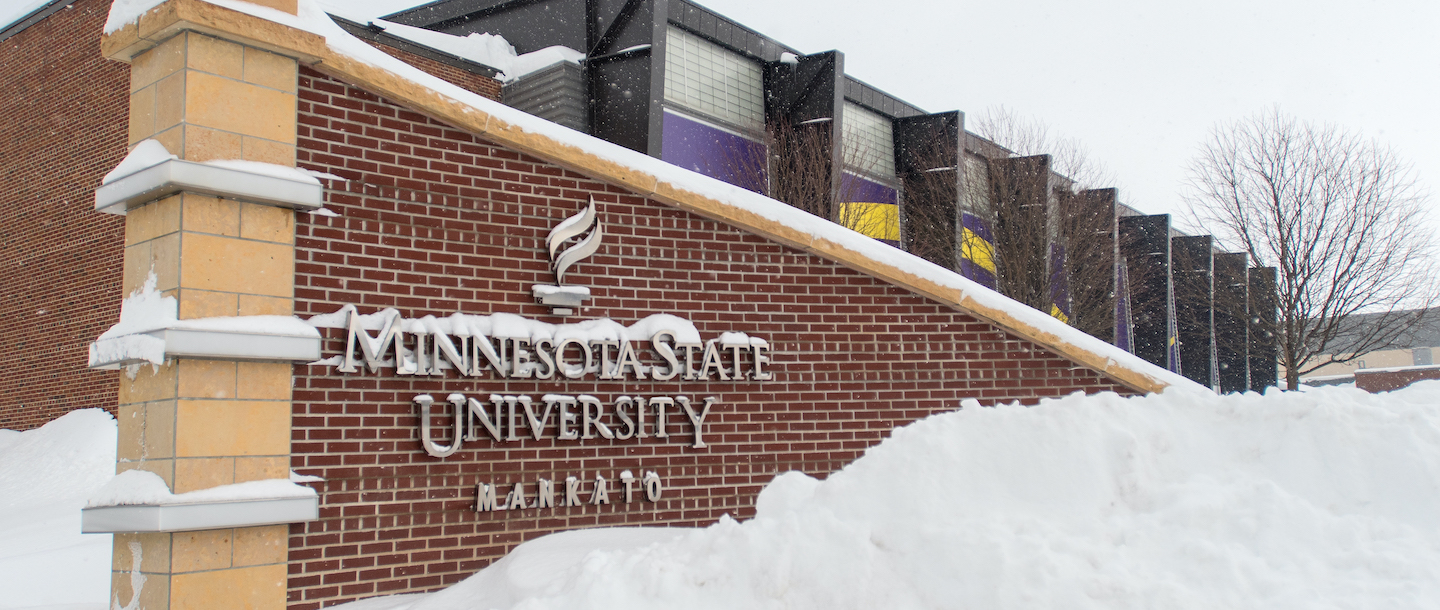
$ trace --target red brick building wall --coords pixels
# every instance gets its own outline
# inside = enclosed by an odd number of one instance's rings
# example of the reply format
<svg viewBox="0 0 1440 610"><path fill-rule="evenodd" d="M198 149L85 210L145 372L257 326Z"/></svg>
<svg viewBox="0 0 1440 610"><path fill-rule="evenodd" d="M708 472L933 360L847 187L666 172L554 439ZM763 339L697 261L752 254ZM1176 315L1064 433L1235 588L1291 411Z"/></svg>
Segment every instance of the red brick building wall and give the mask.
<svg viewBox="0 0 1440 610"><path fill-rule="evenodd" d="M100 180L126 154L129 66L102 58L99 47L100 33L111 3L106 0L80 0L0 43L0 70L5 85L0 88L0 317L7 327L0 350L0 428L29 430L76 408L103 407L113 412L117 387L115 372L87 370L87 345L119 319L123 218L93 211L93 193Z"/></svg>
<svg viewBox="0 0 1440 610"><path fill-rule="evenodd" d="M1440 365L1428 367L1414 367L1399 369L1358 370L1355 374L1355 384L1358 388L1374 393L1391 391L1401 389L1419 381L1440 379Z"/></svg>
<svg viewBox="0 0 1440 610"><path fill-rule="evenodd" d="M966 397L988 403L1124 388L1035 344L1013 337L980 320L815 256L618 189L467 135L307 69L300 82L300 165L346 178L328 183L327 206L339 216L304 215L297 223L297 314L331 313L350 303L364 313L395 306L406 318L507 312L553 323L608 317L627 324L654 313L670 313L692 320L706 340L728 331L743 331L771 343L773 382L689 382L569 380L522 381L485 378L395 376L393 370L345 375L326 365L295 367L293 467L321 477L321 520L291 527L290 604L301 609L372 595L434 589L461 580L524 541L560 529L627 524L708 525L723 514L748 518L757 492L777 473L798 469L821 477L846 465L900 424L955 407ZM453 391L485 401L489 394L592 394L608 405L616 396L718 396L706 425L706 449L696 449L683 414L670 424L681 431L668 439L479 441L442 460L421 451L413 396L426 392L441 401ZM622 470L658 472L665 484L661 501L610 505L475 513L476 484L502 483L498 499L522 480L533 496L538 477L562 484L567 475L583 480L585 499L597 473L612 482ZM607 235L598 253L567 274L567 280L591 287L594 296L575 320L562 320L532 301L530 285L553 283L543 239L558 220L576 213L593 196ZM323 355L340 354L345 334L328 328Z"/></svg>

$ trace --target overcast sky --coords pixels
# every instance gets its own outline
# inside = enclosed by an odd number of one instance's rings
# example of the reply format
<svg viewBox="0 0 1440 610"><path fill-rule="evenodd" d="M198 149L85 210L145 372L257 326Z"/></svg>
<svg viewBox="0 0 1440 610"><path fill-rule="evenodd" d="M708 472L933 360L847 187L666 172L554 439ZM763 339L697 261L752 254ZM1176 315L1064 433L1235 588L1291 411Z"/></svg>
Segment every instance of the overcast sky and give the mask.
<svg viewBox="0 0 1440 610"><path fill-rule="evenodd" d="M1274 106L1301 118L1349 127L1391 146L1414 164L1419 177L1433 194L1440 189L1440 1L1224 0L1197 2L1034 0L895 0L864 2L845 0L699 0L703 5L807 53L836 49L844 52L847 73L930 111L960 110L973 115L998 105L1048 123L1052 132L1079 139L1117 178L1123 200L1150 213L1178 212L1186 165L1215 123L1244 117Z"/></svg>

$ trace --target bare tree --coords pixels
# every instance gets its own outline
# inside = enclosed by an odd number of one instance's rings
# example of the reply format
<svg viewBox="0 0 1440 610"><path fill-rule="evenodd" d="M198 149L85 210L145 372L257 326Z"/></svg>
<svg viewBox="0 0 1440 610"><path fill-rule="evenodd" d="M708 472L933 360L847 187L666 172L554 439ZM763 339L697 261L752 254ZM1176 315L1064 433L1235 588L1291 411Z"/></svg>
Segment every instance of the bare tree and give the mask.
<svg viewBox="0 0 1440 610"><path fill-rule="evenodd" d="M902 176L906 214L904 245L908 252L951 270L957 267L955 251L957 240L957 172L963 168L956 167L958 142L950 138L936 137L915 153L917 161L909 173Z"/></svg>
<svg viewBox="0 0 1440 610"><path fill-rule="evenodd" d="M1209 229L1229 246L1242 248L1255 262L1278 269L1276 338L1288 388L1296 389L1301 376L1331 362L1346 362L1390 345L1421 321L1417 314L1405 310L1432 307L1439 297L1432 258L1433 240L1424 213L1426 198L1408 166L1389 149L1338 127L1302 122L1274 110L1217 127L1190 167L1188 202L1190 219Z"/></svg>
<svg viewBox="0 0 1440 610"><path fill-rule="evenodd" d="M1017 156L1049 155L1052 160L1052 170L1069 181L1068 187L1076 192L1115 184L1115 178L1104 165L1096 161L1085 146L1077 139L1056 134L1042 121L1022 116L1003 105L989 108L967 121L976 133L1008 149Z"/></svg>
<svg viewBox="0 0 1440 610"><path fill-rule="evenodd" d="M1056 305L1068 305L1067 323L1107 341L1114 339L1115 233L1115 193L1092 190L1095 186L1110 182L1111 177L1075 139L1053 136L1046 125L998 107L982 112L973 123L978 133L1011 153L987 158L988 209L973 211L988 220L994 237L992 251L998 291L1045 312L1056 313ZM1057 280L1068 286L1068 304L1056 303L1052 290Z"/></svg>

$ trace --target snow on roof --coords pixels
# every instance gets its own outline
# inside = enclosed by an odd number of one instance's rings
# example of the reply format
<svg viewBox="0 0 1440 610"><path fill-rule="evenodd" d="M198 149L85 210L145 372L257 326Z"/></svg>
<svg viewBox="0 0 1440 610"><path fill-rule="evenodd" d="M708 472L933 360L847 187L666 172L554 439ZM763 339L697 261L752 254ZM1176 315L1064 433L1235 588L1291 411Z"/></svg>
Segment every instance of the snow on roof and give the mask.
<svg viewBox="0 0 1440 610"><path fill-rule="evenodd" d="M266 45L289 44L304 48L303 54L319 53L318 68L484 138L630 190L637 194L690 211L821 256L972 314L1139 390L1157 391L1170 385L1198 389L1202 387L944 268L773 199L568 128L491 100L424 72L349 34L332 20L315 0L298 0L296 15L238 0L208 0L211 4L309 33L323 40L325 47L311 47L316 41L299 41L294 32L235 19L214 20L231 24L237 37L263 40ZM194 11L214 10L198 0L168 0ZM115 36L139 38L132 28ZM106 45L124 45L130 40L106 41Z"/></svg>
<svg viewBox="0 0 1440 610"><path fill-rule="evenodd" d="M46 6L53 0L10 0L0 4L0 32Z"/></svg>
<svg viewBox="0 0 1440 610"><path fill-rule="evenodd" d="M500 70L501 81L510 81L561 62L579 63L585 57L584 53L559 45L549 47L517 56L515 49L500 35L472 33L463 37L416 27L374 19L371 24L380 27L387 33L421 45Z"/></svg>

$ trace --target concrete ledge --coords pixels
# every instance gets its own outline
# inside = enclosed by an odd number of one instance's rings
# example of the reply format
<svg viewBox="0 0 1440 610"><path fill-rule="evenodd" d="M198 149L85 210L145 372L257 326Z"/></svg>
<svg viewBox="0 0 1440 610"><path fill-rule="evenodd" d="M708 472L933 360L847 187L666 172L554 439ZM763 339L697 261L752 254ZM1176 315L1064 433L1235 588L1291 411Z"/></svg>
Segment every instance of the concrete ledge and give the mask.
<svg viewBox="0 0 1440 610"><path fill-rule="evenodd" d="M248 171L244 169L192 162L179 159L171 159L115 180L96 189L95 196L95 210L123 216L129 208L162 198L182 191L222 197L307 211L319 209L323 204L323 190L318 181L308 182L271 174Z"/></svg>
<svg viewBox="0 0 1440 610"><path fill-rule="evenodd" d="M144 349L128 349L129 345L142 344L155 345L155 340L163 344L163 355L159 361L175 357L183 357L225 360L247 360L307 362L319 359L321 354L319 334L312 336L287 335L241 330L193 329L189 328L163 328L134 334L96 341L91 347L92 358L89 367L93 369L118 369L127 365L154 363L156 354L147 353Z"/></svg>
<svg viewBox="0 0 1440 610"><path fill-rule="evenodd" d="M127 505L83 508L82 513L82 533L180 532L295 523L318 519L318 497L227 501L183 504Z"/></svg>

